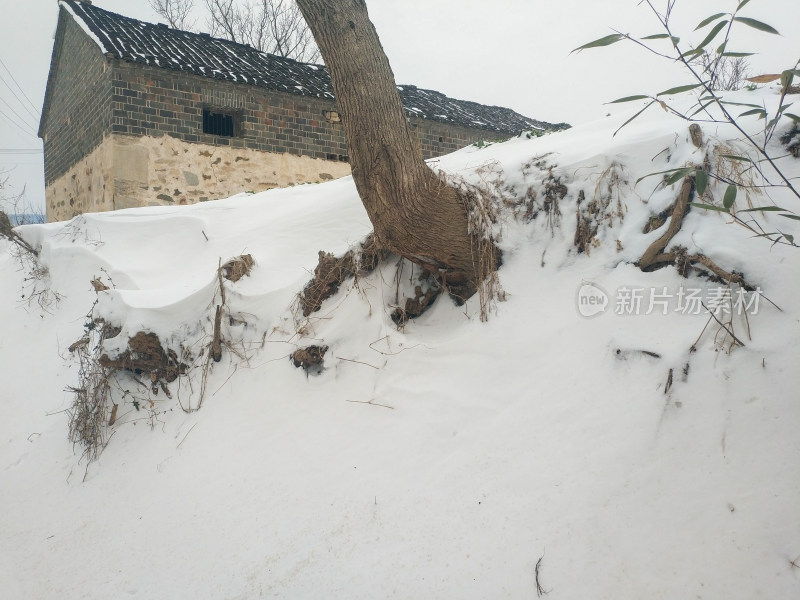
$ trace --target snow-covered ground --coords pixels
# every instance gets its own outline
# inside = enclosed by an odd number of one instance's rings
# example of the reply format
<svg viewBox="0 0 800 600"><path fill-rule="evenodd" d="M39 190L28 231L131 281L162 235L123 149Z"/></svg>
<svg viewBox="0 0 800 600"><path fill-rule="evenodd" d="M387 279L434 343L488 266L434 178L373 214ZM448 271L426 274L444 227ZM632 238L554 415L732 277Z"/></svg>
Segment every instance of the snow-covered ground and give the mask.
<svg viewBox="0 0 800 600"><path fill-rule="evenodd" d="M742 151L730 127L703 125L706 147L695 148L685 122L654 109L612 137L620 119L610 118L537 139L520 138L486 148L468 148L434 162L432 166L519 199L517 220L505 213L497 226L505 261L498 275L506 296L481 323L477 297L460 308L445 297L399 331L389 316L413 276L407 269L397 281L393 262L345 286L306 322L293 317L292 303L315 267L319 249L340 254L371 230L350 178L186 207L155 207L81 216L69 222L20 227L50 273L33 280L0 240L0 598L284 599L529 599L546 592L549 599L787 599L800 597L800 302L800 250L758 238L720 213L692 209L673 242L742 274L765 295L734 293L719 316L745 345L733 348L730 338L693 298L718 305L728 288L696 275L683 279L673 267L645 273L632 265L665 227L643 235L645 224L675 202L681 182L663 188L645 174L702 162L706 151L723 141ZM68 415L79 366L68 350L100 316L123 330L105 345L110 353L138 331L152 331L177 352L187 351L198 366L147 402L149 378L120 375L114 397L119 406L107 446L96 462L81 460L82 448L68 442ZM256 259L250 276L225 286L227 312L222 337L232 345L209 370L199 411L203 376L201 348L210 342L215 305L220 303L217 266L243 253ZM579 206L594 202L600 229L588 256L574 247ZM309 376L288 361L293 349L315 343L329 345L322 373ZM749 198L753 206L776 204L800 214L800 201L783 189ZM764 212L759 222L800 238L797 222ZM43 310L32 293L45 289L60 296ZM779 162L790 176L800 176L800 160L788 156ZM774 103L777 95L769 89L739 100ZM545 192L566 185L555 211ZM95 293L90 282L97 277L112 289ZM725 186L710 187L718 204ZM747 207L741 190L735 208Z"/></svg>

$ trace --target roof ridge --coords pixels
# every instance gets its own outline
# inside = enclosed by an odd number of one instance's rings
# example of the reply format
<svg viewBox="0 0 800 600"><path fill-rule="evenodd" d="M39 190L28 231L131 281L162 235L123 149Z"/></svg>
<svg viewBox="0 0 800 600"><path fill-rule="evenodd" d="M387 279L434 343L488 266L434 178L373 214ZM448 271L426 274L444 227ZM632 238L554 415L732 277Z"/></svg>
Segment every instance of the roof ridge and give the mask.
<svg viewBox="0 0 800 600"><path fill-rule="evenodd" d="M176 71L213 79L245 84L285 93L335 100L328 69L323 65L302 62L259 50L248 44L144 21L109 11L80 0L59 0L59 4L100 48L104 54L127 62ZM506 107L488 106L472 101L454 99L441 92L406 84L398 87L407 115L458 126L482 129L515 136L522 130L563 129L565 124L555 125L526 117Z"/></svg>
<svg viewBox="0 0 800 600"><path fill-rule="evenodd" d="M59 4L67 4L72 7L81 6L82 11L103 13L117 19L134 23L147 27L159 27L172 33L201 38L205 41L210 40L233 46L238 46L252 52L257 52L264 55L299 64L324 67L324 65L313 63L308 63L288 57L272 54L259 49L245 42L239 42L227 38L215 36L208 32L195 32L172 27L162 22L155 23L127 16L95 5L89 0L58 0ZM82 16L73 12L72 14L86 23Z"/></svg>

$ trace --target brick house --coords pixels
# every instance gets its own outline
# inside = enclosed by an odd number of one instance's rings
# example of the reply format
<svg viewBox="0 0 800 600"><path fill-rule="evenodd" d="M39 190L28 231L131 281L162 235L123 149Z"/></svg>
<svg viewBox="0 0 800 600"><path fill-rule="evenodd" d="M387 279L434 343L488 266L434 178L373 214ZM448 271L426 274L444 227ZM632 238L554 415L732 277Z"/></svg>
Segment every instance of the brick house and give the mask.
<svg viewBox="0 0 800 600"><path fill-rule="evenodd" d="M149 205L190 203L305 182L317 182L349 175L346 144L328 72L324 66L307 64L259 52L251 47L132 19L94 7L88 0L60 0L58 23L39 132L44 144L47 221L66 219L80 213ZM398 87L412 127L418 135L425 159L445 154L479 140L507 138L524 130L563 129L567 124L553 125L527 118L511 110L451 99L435 91L404 85Z"/></svg>

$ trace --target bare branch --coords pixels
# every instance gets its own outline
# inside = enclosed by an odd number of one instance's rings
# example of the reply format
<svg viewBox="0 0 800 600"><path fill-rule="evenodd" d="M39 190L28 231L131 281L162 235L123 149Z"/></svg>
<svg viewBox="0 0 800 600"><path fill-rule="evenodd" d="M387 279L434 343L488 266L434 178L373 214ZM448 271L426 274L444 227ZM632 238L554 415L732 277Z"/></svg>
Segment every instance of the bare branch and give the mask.
<svg viewBox="0 0 800 600"><path fill-rule="evenodd" d="M238 43L247 44L261 51L306 62L318 62L320 58L319 50L294 0L203 0L208 14L208 27L212 35L224 37Z"/></svg>
<svg viewBox="0 0 800 600"><path fill-rule="evenodd" d="M150 7L159 15L166 20L168 25L173 28L188 31L193 31L196 21L191 18L191 14L194 8L194 0L149 0Z"/></svg>

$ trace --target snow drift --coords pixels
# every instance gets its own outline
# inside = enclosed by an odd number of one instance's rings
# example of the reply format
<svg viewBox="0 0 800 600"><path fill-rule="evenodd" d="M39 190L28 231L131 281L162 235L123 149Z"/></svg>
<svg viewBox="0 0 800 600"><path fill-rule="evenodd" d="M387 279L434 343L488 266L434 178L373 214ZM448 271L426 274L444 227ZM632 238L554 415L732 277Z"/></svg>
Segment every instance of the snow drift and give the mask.
<svg viewBox="0 0 800 600"><path fill-rule="evenodd" d="M38 280L20 267L10 244L0 240L0 363L3 368L0 473L0 587L7 598L473 598L530 598L547 591L549 598L790 598L800 593L800 497L798 377L800 253L792 247L760 240L722 214L692 208L672 244L709 256L725 268L743 274L755 291L729 287L693 271L684 279L673 266L645 273L634 264L665 226L662 214L674 203L680 184L662 186L650 173L701 162L715 144L739 144L725 126L704 127L705 146L693 146L685 123L654 111L611 137L619 122L609 118L548 136L464 149L430 165L488 190L503 209L493 228L505 256L490 320L482 324L476 297L461 307L441 296L427 312L398 330L389 315L415 284L416 273L387 261L371 274L351 280L305 320L291 309L323 250L340 255L371 229L350 178L184 207L156 207L78 216L73 221L17 229L41 253ZM152 333L194 368L155 393L147 373L120 373L112 392L118 410L98 460L86 461L67 439L67 423L79 366L67 348L85 336L113 356L137 331ZM322 372L309 376L288 361L294 348L315 343L328 345ZM227 346L219 363L205 361L222 284L227 314L221 326ZM800 206L784 189L739 196L737 208L777 204L798 214ZM218 265L245 253L255 259L250 274L233 283L219 278ZM760 212L759 222L796 236L796 222ZM111 339L90 338L98 318L120 330ZM779 164L793 177L800 175L800 161L788 155ZM42 308L31 295L45 289L60 295ZM719 323L690 296L717 311ZM725 324L744 345L735 345ZM109 289L95 292L93 279Z"/></svg>

